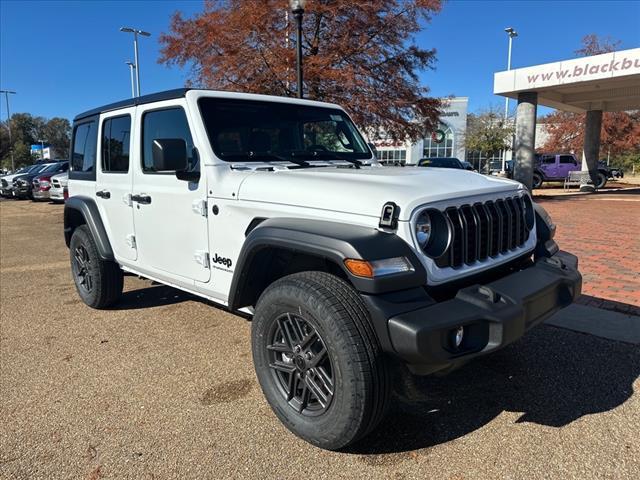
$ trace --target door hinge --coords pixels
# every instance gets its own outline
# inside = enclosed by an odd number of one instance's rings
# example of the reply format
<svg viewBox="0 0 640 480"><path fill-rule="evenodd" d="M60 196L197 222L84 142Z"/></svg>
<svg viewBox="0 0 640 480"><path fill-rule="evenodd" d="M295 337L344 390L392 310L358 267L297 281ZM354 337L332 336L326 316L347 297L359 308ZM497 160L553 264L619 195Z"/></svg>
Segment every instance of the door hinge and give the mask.
<svg viewBox="0 0 640 480"><path fill-rule="evenodd" d="M194 260L205 268L209 269L210 259L209 253L204 251L196 251L194 254Z"/></svg>
<svg viewBox="0 0 640 480"><path fill-rule="evenodd" d="M207 217L207 201L205 200L195 200L192 204L192 210L193 212L202 216Z"/></svg>
<svg viewBox="0 0 640 480"><path fill-rule="evenodd" d="M129 235L126 235L126 243L130 248L135 249L137 248L136 242L135 235L131 234L127 234Z"/></svg>

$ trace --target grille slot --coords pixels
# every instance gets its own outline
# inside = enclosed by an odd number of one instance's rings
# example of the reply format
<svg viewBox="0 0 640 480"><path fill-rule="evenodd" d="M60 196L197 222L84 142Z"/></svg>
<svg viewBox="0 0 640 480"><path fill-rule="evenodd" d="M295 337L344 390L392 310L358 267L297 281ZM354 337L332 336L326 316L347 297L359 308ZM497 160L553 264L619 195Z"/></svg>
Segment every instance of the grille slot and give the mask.
<svg viewBox="0 0 640 480"><path fill-rule="evenodd" d="M479 261L485 261L489 258L506 253L522 246L529 239L529 231L526 226L524 200L520 197L510 197L508 198L447 208L444 213L451 226L452 239L448 250L440 257L436 259L436 266L458 268L465 264L469 265Z"/></svg>

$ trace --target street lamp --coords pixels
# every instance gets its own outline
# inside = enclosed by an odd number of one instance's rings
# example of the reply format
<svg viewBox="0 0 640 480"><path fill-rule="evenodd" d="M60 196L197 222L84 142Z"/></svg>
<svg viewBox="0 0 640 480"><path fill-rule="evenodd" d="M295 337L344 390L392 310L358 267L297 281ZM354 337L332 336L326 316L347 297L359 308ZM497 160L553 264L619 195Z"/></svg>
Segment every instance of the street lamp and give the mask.
<svg viewBox="0 0 640 480"><path fill-rule="evenodd" d="M9 145L11 157L12 167L12 172L15 171L15 165L13 148L12 139L12 135L10 118L9 101L9 94L16 94L16 91L4 90L0 90L0 93L4 93L6 102L7 114L7 124L9 136Z"/></svg>
<svg viewBox="0 0 640 480"><path fill-rule="evenodd" d="M132 98L136 96L135 93L134 75L134 71L136 68L134 63L130 61L126 61L128 62L124 62L129 66L130 73L131 87L131 92Z"/></svg>
<svg viewBox="0 0 640 480"><path fill-rule="evenodd" d="M303 98L303 81L302 58L302 22L306 0L290 0L289 2L292 13L296 20L297 26L296 42L297 48L297 94L298 98Z"/></svg>
<svg viewBox="0 0 640 480"><path fill-rule="evenodd" d="M120 30L121 32L130 33L134 33L134 58L136 78L137 92L137 96L140 96L141 91L140 88L139 66L138 55L138 35L148 37L152 34L132 27L121 27Z"/></svg>
<svg viewBox="0 0 640 480"><path fill-rule="evenodd" d="M507 71L511 70L511 66L512 46L513 38L518 36L517 32L513 27L508 27L504 30L508 35L509 39L508 48ZM506 125L508 117L509 101L508 95L505 99L504 124ZM501 172L504 176L505 173L506 161L506 149L503 149L502 160L502 165Z"/></svg>

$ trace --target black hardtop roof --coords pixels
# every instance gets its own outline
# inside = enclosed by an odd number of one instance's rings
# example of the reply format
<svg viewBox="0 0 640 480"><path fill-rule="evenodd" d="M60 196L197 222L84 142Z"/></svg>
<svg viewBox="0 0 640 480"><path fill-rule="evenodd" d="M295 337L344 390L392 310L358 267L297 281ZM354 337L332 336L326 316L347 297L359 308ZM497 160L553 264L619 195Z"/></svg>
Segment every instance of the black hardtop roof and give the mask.
<svg viewBox="0 0 640 480"><path fill-rule="evenodd" d="M134 106L161 101L174 99L184 97L189 88L180 88L131 98L92 109L79 114L74 118L74 122L91 116L98 115L105 112L116 110L122 108Z"/></svg>

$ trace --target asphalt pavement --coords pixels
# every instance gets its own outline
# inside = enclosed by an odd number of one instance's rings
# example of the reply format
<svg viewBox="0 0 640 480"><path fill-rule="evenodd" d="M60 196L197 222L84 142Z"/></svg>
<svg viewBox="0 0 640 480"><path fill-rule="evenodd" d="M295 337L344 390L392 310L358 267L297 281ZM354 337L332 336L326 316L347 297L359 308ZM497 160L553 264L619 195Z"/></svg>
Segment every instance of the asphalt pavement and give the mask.
<svg viewBox="0 0 640 480"><path fill-rule="evenodd" d="M493 478L640 479L640 347L549 325L541 326L513 345L445 377L420 378L409 399L396 399L391 412L379 429L346 453L327 452L304 443L282 427L265 402L253 372L250 350L250 323L182 292L127 276L123 301L108 312L89 309L79 300L70 277L68 255L62 236L62 205L4 200L0 205L0 478L37 479L101 479L311 478L470 479Z"/></svg>

